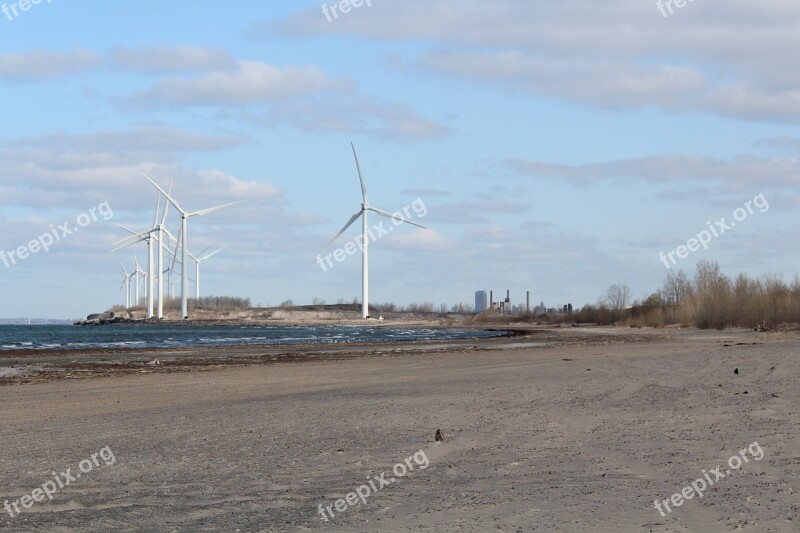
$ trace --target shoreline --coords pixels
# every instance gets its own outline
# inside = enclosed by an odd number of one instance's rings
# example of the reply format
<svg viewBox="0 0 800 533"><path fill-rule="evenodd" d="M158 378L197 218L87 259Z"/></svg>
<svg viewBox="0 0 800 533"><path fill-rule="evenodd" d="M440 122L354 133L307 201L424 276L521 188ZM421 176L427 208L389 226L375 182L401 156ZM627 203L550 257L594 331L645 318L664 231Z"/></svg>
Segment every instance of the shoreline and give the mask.
<svg viewBox="0 0 800 533"><path fill-rule="evenodd" d="M455 339L360 341L333 343L255 344L222 346L197 346L158 348L97 348L73 350L36 349L0 351L0 385L21 385L68 379L79 379L116 376L126 374L154 374L204 371L232 366L265 365L290 362L298 363L406 355L500 351L517 348L529 348L533 349L582 345L603 345L612 342L643 342L664 341L673 336L664 330L639 330L627 328L567 328L536 326L525 328L479 328L505 334L497 336Z"/></svg>
<svg viewBox="0 0 800 533"><path fill-rule="evenodd" d="M767 339L798 338L796 331L755 332L743 329L718 330L701 330L693 328L632 328L608 326L592 326L570 327L531 325L518 325L502 328L474 328L503 334L498 336L452 339L358 341L329 343L268 344L245 344L220 346L146 347L59 349L25 349L0 351L0 387L48 382L139 374L160 374L204 372L227 368L292 363L308 363L376 358L382 357L501 352L518 349L534 350L563 349L575 347L663 343L680 343L695 339L731 339L755 336Z"/></svg>

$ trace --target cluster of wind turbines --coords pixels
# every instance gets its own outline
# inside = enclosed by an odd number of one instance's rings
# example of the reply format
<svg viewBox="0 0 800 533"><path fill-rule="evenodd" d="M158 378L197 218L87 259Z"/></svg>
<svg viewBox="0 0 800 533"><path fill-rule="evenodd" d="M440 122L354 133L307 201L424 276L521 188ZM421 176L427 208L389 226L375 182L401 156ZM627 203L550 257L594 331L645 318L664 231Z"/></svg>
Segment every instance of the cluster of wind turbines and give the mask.
<svg viewBox="0 0 800 533"><path fill-rule="evenodd" d="M195 298L200 299L200 264L226 248L224 247L208 254L204 251L196 256L188 251L188 221L190 217L201 216L241 202L235 202L197 211L187 211L172 197L172 178L166 191L145 174L141 173L158 191L156 207L152 225L149 229L138 231L116 223L115 225L133 235L114 243L113 252L145 241L148 248L148 268L146 272L140 266L134 249L135 269L131 274L120 261L124 278L123 285L126 290L126 308L132 307L132 290L135 290L136 303L138 306L140 281L145 281L146 317L150 319L156 316L160 319L164 319L164 276L168 275L167 283L172 287L171 278L176 262L180 264L181 288L181 317L188 320L188 296L189 284L188 259L195 261ZM176 238L167 228L166 224L170 204L177 210L181 217L181 225ZM171 265L164 269L165 249L171 257ZM163 213L159 219L162 195L165 199ZM155 249L157 245L157 274L155 270ZM170 247L170 240L174 247L174 251ZM135 281L131 288L131 279Z"/></svg>
<svg viewBox="0 0 800 533"><path fill-rule="evenodd" d="M141 174L157 189L158 195L152 228L139 232L119 224L114 224L133 235L115 243L115 251L145 241L148 247L148 268L147 273L141 268L134 251L135 269L130 275L122 264L124 280L123 285L126 289L126 307L131 307L131 278L135 279L136 304L139 302L139 280L145 281L147 304L147 319L157 316L160 320L164 318L164 300L163 296L164 274L171 276L176 261L181 265L181 317L188 320L188 286L190 279L188 275L188 257L195 261L196 266L195 279L195 298L200 298L200 263L221 251L224 247L209 254L197 257L188 251L188 221L190 217L201 216L241 202L234 202L193 212L186 211L171 195L172 178L166 191L145 174ZM362 200L360 209L328 243L330 244L346 231L357 219L362 218L362 319L369 318L368 212L372 211L381 216L426 229L423 225L407 220L401 216L370 205L367 198L367 190L354 144L351 142L352 149L361 188ZM181 215L181 224L177 238L165 226L170 203ZM172 264L168 269L164 270L164 252L166 238L174 243L174 252L166 245L167 253L171 254ZM157 244L158 276L154 272L154 248ZM163 214L159 222L158 216L161 206L162 194L165 199ZM153 297L156 280L158 285L158 298ZM157 311L153 308L157 300Z"/></svg>

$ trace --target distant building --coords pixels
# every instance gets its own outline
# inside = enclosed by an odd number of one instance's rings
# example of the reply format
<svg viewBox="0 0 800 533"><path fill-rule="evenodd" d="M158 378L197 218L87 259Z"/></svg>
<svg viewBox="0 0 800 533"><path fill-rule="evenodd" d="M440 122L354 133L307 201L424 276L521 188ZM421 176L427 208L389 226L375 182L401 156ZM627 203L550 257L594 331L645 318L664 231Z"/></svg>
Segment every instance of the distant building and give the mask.
<svg viewBox="0 0 800 533"><path fill-rule="evenodd" d="M488 299L486 291L475 291L475 313L480 314L488 308Z"/></svg>

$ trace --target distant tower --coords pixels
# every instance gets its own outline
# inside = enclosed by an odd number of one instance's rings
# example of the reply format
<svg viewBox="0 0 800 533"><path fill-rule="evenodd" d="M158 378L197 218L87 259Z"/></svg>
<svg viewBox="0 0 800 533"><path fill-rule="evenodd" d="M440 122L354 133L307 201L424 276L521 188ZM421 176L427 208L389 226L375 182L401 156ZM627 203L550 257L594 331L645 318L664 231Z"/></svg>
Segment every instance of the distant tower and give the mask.
<svg viewBox="0 0 800 533"><path fill-rule="evenodd" d="M475 313L477 314L481 313L487 309L487 295L486 291L475 291Z"/></svg>
<svg viewBox="0 0 800 533"><path fill-rule="evenodd" d="M494 291L490 290L489 295L490 293L489 300L490 307L493 307L494 305L493 296L493 292Z"/></svg>
<svg viewBox="0 0 800 533"><path fill-rule="evenodd" d="M526 291L526 314L530 314L530 290Z"/></svg>

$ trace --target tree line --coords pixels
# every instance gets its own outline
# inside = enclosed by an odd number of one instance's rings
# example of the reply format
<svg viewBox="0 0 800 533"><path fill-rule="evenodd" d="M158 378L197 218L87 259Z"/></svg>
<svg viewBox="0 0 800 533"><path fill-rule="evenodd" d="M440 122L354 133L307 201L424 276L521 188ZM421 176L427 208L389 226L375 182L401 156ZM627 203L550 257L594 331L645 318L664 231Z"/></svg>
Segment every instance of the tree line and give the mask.
<svg viewBox="0 0 800 533"><path fill-rule="evenodd" d="M769 274L754 278L741 273L736 278L731 278L722 273L719 264L715 261L702 260L697 265L694 276L690 278L684 271L670 271L659 290L653 293L643 301L631 301L631 291L624 285L612 285L605 296L595 305L586 305L571 318L575 321L606 324L623 323L633 326L647 326L658 327L675 324L697 327L703 329L722 329L728 327L760 328L771 329L783 324L800 324L800 278L796 275L790 283L785 282L779 275Z"/></svg>

